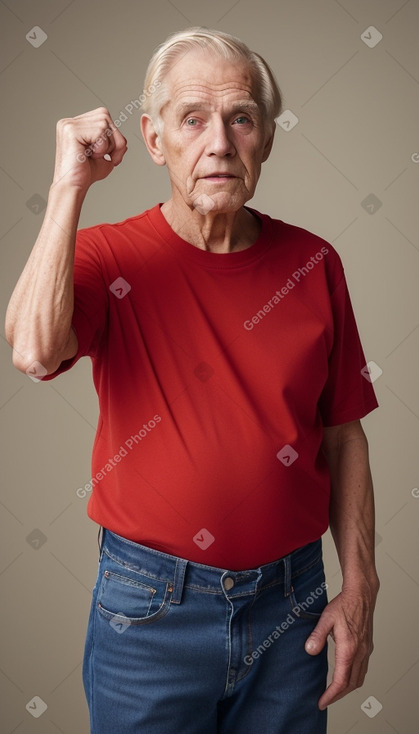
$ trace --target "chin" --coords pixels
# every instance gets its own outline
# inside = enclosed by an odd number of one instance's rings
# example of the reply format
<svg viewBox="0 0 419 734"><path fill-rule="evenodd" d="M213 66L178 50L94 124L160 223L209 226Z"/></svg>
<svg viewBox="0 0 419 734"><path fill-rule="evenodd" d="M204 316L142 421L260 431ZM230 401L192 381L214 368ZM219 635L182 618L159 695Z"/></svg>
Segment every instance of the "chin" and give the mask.
<svg viewBox="0 0 419 734"><path fill-rule="evenodd" d="M210 213L217 214L228 214L236 212L244 206L248 198L238 193L237 194L226 192L216 192L212 193L202 193L196 196L193 201L193 207L203 215Z"/></svg>

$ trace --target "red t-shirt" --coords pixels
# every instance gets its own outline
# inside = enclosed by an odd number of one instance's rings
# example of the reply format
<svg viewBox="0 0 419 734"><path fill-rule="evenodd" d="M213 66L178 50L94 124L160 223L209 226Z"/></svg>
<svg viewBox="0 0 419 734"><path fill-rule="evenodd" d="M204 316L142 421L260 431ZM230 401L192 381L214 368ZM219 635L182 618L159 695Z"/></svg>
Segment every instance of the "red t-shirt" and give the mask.
<svg viewBox="0 0 419 734"><path fill-rule="evenodd" d="M186 242L171 229L158 206L121 223L98 225L78 232L75 265L75 305L73 323L79 342L77 357L62 364L52 377L67 369L84 354L92 358L94 383L99 397L100 415L93 451L88 514L94 521L130 540L197 562L234 570L247 569L268 563L321 536L328 527L329 473L321 448L322 428L362 418L377 406L372 384L360 374L365 362L339 256L327 242L302 229L253 211L263 222L258 240L246 250L225 254L206 252Z"/></svg>

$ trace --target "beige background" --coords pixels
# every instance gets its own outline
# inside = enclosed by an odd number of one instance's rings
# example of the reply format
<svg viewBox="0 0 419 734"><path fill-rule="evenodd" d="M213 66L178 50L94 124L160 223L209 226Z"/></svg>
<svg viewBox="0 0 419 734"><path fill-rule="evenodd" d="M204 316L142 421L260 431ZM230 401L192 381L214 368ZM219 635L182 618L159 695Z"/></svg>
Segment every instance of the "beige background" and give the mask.
<svg viewBox="0 0 419 734"><path fill-rule="evenodd" d="M0 226L1 304L3 311L39 229L53 167L56 120L106 104L114 118L141 93L144 72L153 48L174 30L201 23L235 33L267 58L279 80L285 104L300 120L291 131L278 127L275 148L264 169L253 205L269 214L315 231L333 244L343 258L366 355L383 370L375 385L381 407L363 421L369 438L377 501L377 556L382 585L376 617L376 647L365 686L330 709L331 734L415 734L418 730L419 649L418 640L419 584L417 530L419 516L418 475L419 402L418 383L419 169L418 101L419 85L419 0L213 0L95 1L69 0L10 0L0 3L2 46L0 82L3 105L0 172L3 212ZM86 499L78 498L75 490L88 481L97 410L89 362L83 359L71 372L48 384L37 384L13 369L1 326L2 381L0 407L3 485L0 504L1 662L1 734L83 734L89 727L81 680L81 665L84 636L97 561L96 526L86 518ZM153 166L140 137L138 113L121 126L130 148L122 166L91 190L83 210L81 226L124 219L164 200L168 192L167 171ZM325 539L327 572L332 596L339 591L340 577L335 553L328 534ZM37 719L24 708L38 695L49 708ZM40 26L48 37L37 49L25 38L34 26ZM360 37L372 25L384 36L372 49ZM371 719L360 706L372 695L383 708ZM379 37L374 29L363 37L371 43ZM382 203L368 209L371 193ZM378 704L373 702L367 712L375 714Z"/></svg>

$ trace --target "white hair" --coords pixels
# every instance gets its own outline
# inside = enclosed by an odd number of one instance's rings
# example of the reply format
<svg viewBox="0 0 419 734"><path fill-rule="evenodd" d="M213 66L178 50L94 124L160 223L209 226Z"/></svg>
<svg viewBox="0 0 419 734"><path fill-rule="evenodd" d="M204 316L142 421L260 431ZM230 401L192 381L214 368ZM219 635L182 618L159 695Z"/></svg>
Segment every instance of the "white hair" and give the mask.
<svg viewBox="0 0 419 734"><path fill-rule="evenodd" d="M170 98L170 91L163 81L177 59L190 51L198 49L208 49L226 59L246 63L251 70L256 87L259 93L259 102L262 107L263 115L266 123L274 127L276 117L280 114L282 102L281 93L275 78L268 64L259 54L250 50L247 45L237 38L229 34L216 30L199 27L193 27L171 34L154 52L147 69L144 85L144 93L143 112L151 118L155 127L159 133L162 129L161 111L164 105Z"/></svg>

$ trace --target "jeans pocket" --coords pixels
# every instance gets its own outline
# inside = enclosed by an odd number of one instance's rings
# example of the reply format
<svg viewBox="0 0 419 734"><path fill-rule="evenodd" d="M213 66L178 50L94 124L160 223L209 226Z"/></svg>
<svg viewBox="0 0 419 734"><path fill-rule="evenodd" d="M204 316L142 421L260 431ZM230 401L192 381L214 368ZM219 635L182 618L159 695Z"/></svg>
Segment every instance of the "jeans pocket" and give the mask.
<svg viewBox="0 0 419 734"><path fill-rule="evenodd" d="M101 566L97 600L97 608L99 612L114 628L118 632L123 632L130 625L148 624L161 618L169 610L172 586L169 582L149 577L104 555Z"/></svg>
<svg viewBox="0 0 419 734"><path fill-rule="evenodd" d="M292 586L289 598L293 613L296 617L309 620L318 621L324 609L328 602L323 562L320 557L312 566L297 574L292 579Z"/></svg>

